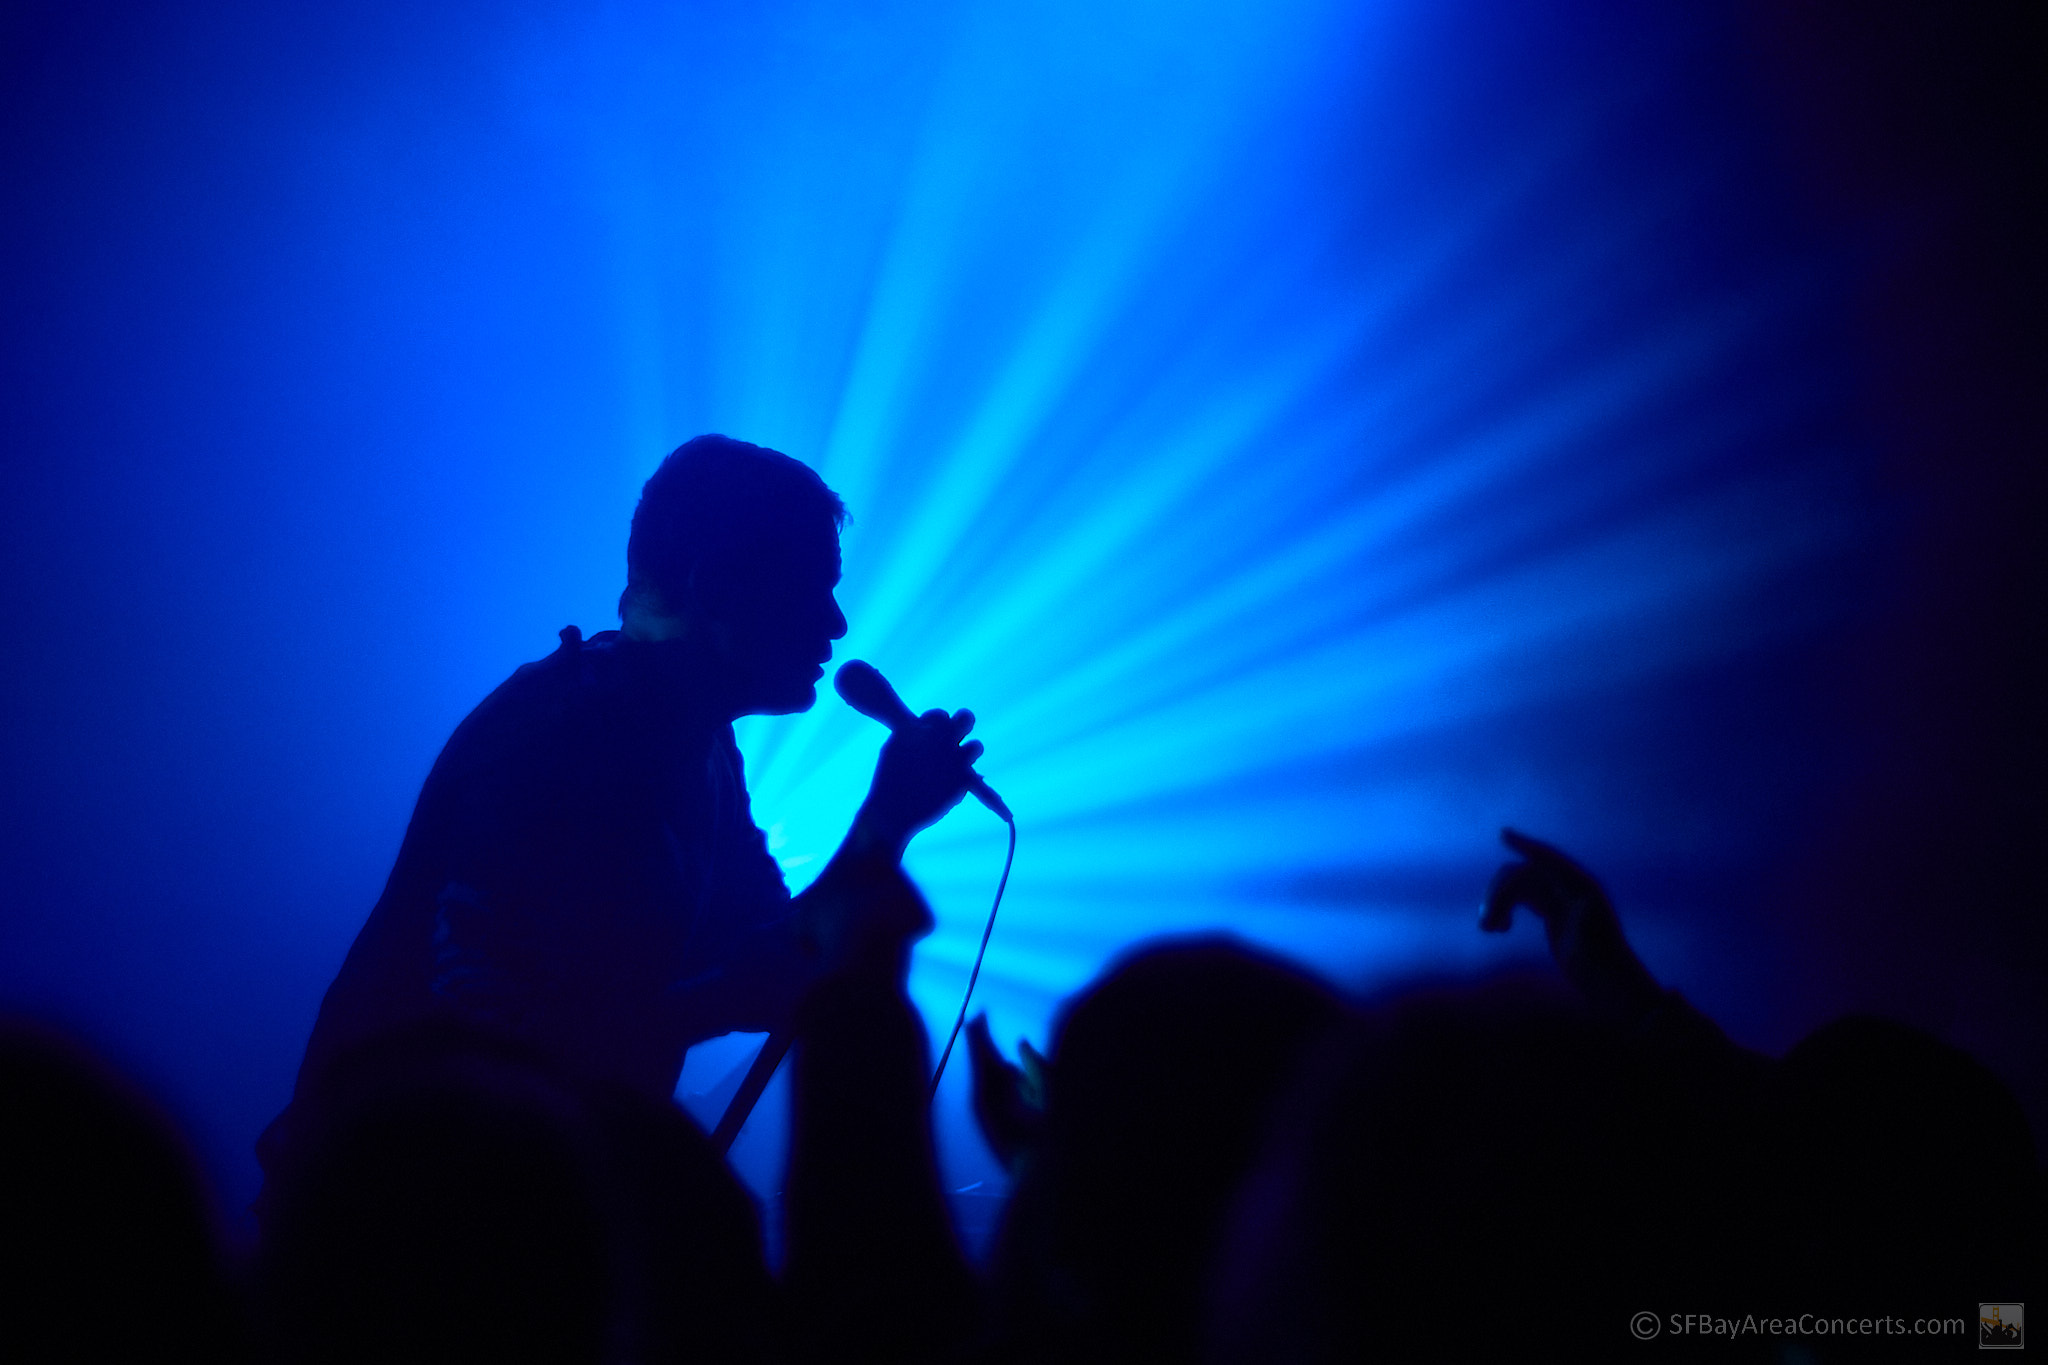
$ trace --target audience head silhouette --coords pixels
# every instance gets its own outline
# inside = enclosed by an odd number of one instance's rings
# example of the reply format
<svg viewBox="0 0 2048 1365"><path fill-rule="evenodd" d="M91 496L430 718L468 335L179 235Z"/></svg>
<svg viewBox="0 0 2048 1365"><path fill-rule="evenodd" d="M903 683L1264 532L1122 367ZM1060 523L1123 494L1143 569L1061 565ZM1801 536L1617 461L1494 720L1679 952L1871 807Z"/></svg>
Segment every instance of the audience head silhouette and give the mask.
<svg viewBox="0 0 2048 1365"><path fill-rule="evenodd" d="M2031 1134L2018 1101L1982 1064L1929 1034L1893 1020L1854 1016L1833 1022L1795 1045L1778 1069L1775 1088L1784 1147L1780 1169L1787 1278L1803 1279L1822 1303L1848 1307L1875 1294L1903 1304L2024 1297L2024 1286L2040 1272L2041 1193Z"/></svg>
<svg viewBox="0 0 2048 1365"><path fill-rule="evenodd" d="M1572 1002L1508 981L1485 989L1404 999L1365 1019L1326 1057L1285 1123L1286 1133L1241 1195L1213 1308L1217 1359L1229 1362L1527 1358L1555 1350L1560 1358L1599 1359L1632 1346L1625 1319L1638 1305L1681 1301L1693 1232L1698 1208L1675 1195L1694 1146L1670 1090L1622 1035Z"/></svg>
<svg viewBox="0 0 2048 1365"><path fill-rule="evenodd" d="M55 1338L81 1356L344 1361L960 1359L997 1362L1636 1359L1630 1315L1785 1300L1819 1315L1868 1316L1872 1291L1905 1315L1949 1315L1958 1294L2019 1303L2042 1269L2042 1185L2025 1121L2011 1094L1978 1063L1929 1035L1889 1021L1851 1017L1817 1031L1778 1063L1744 1052L1668 993L1647 1017L1617 1019L1605 993L1575 999L1556 980L1504 980L1348 1008L1316 977L1227 938L1193 938L1136 950L1067 1006L1027 1083L984 1040L976 1086L1008 1095L1018 1175L984 1300L947 1226L925 1102L930 1051L893 954L824 978L809 998L795 1072L786 1267L772 1279L751 1201L700 1130L666 1101L563 1071L523 1045L440 1020L386 1035L337 1056L302 1116L304 1139L277 1168L254 1279L255 1335L246 1334L197 1182L163 1124L78 1052L38 1035L0 1035L8 1152L4 1251L19 1310L8 1343ZM1812 1359L1916 1358L1915 1342L1856 1338L1812 1342ZM1663 1343L1698 1358L1776 1359L1774 1338Z"/></svg>
<svg viewBox="0 0 2048 1365"><path fill-rule="evenodd" d="M1043 1149L1029 1162L1002 1250L1018 1283L1014 1330L1064 1359L1191 1359L1197 1353L1201 1286L1231 1194L1259 1151L1273 1104L1312 1047L1341 1021L1342 1008L1330 988L1299 968L1224 936L1156 943L1127 957L1069 1006L1055 1026L1047 1085Z"/></svg>
<svg viewBox="0 0 2048 1365"><path fill-rule="evenodd" d="M337 1061L310 1122L317 1135L300 1162L282 1176L259 1277L266 1355L281 1361L598 1361L616 1359L744 1359L758 1354L772 1313L751 1203L697 1130L679 1113L621 1090L569 1081L518 1047L439 1023L375 1043Z"/></svg>
<svg viewBox="0 0 2048 1365"><path fill-rule="evenodd" d="M0 1268L8 1304L0 1336L11 1359L129 1360L159 1358L230 1361L246 1356L237 1305L220 1254L209 1201L185 1150L162 1118L85 1052L38 1029L0 1024Z"/></svg>

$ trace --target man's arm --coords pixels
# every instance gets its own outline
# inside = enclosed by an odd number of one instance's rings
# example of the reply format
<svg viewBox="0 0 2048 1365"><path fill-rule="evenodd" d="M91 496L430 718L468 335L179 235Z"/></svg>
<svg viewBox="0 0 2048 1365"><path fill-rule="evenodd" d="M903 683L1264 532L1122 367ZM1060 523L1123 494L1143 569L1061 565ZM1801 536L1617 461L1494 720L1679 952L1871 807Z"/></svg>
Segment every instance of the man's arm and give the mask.
<svg viewBox="0 0 2048 1365"><path fill-rule="evenodd" d="M798 998L816 983L852 969L902 983L907 975L910 945L932 928L928 907L901 872L900 859L913 834L937 821L963 798L982 744L964 739L974 722L973 713L932 710L894 731L883 747L869 791L843 843L819 877L793 901L799 969L787 984ZM730 1145L795 1038L791 1025L775 1027L712 1136L721 1151Z"/></svg>
<svg viewBox="0 0 2048 1365"><path fill-rule="evenodd" d="M888 942L904 944L928 931L931 924L919 898L869 894L876 877L893 874L911 838L949 812L964 797L983 744L965 739L975 722L972 712L932 710L892 734L883 745L869 791L838 851L815 882L795 899L801 936L819 974L832 971L863 943ZM904 920L909 905L917 907L917 921Z"/></svg>
<svg viewBox="0 0 2048 1365"><path fill-rule="evenodd" d="M1523 860L1499 868L1488 889L1480 920L1482 931L1507 932L1517 906L1527 906L1541 918L1553 958L1567 979L1596 1010L1673 1057L1685 1057L1709 1074L1740 1087L1753 1083L1765 1059L1733 1043L1713 1020L1690 1005L1677 991L1662 987L1628 942L1608 893L1592 873L1556 847L1510 829L1502 830L1502 841Z"/></svg>
<svg viewBox="0 0 2048 1365"><path fill-rule="evenodd" d="M1569 982L1595 1007L1624 1023L1636 1023L1666 1003L1665 993L1626 940L1608 893L1593 874L1556 847L1510 829L1502 830L1502 841L1523 860L1505 865L1495 874L1487 892L1480 922L1482 930L1497 933L1508 931L1516 906L1528 906L1542 921L1553 958Z"/></svg>
<svg viewBox="0 0 2048 1365"><path fill-rule="evenodd" d="M792 1033L797 1045L785 1203L789 1251L785 1273L798 1360L888 1359L909 1364L955 1359L975 1334L977 1302L974 1280L953 1234L941 1187L929 1116L930 1054L921 1018L904 991L911 940L930 928L930 912L886 845L852 849L833 873L836 925L842 934L833 964L805 995Z"/></svg>

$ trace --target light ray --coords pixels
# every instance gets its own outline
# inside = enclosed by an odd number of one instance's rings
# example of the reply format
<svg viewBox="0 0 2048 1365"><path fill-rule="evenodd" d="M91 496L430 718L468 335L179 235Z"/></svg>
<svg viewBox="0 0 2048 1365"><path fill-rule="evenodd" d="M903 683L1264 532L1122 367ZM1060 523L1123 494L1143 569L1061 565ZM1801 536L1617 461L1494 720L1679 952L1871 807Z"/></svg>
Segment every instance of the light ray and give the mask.
<svg viewBox="0 0 2048 1365"><path fill-rule="evenodd" d="M1515 718L1634 696L1808 628L1827 566L1850 554L1868 520L1835 451L1801 443L1801 416L1826 399L1822 377L1792 378L1780 360L1823 290L1789 247L1712 280L1682 270L1684 225L1722 171L1632 164L1615 177L1614 133L1660 97L1654 71L1623 72L1502 130L1483 156L1436 164L1427 131L1472 94L1408 76L1400 52L1422 23L1409 8L1294 4L1028 11L989 0L915 41L928 67L875 121L859 177L789 150L856 142L828 124L864 117L856 104L779 108L761 131L668 154L643 129L637 161L610 152L624 243L646 292L621 311L636 418L760 439L786 431L851 505L841 597L852 625L838 656L872 658L915 705L972 705L990 751L983 768L1020 814L1017 872L981 987L1004 1029L1040 1037L1054 1004L1127 944L1155 932L1224 926L1365 983L1410 970L1470 971L1526 948L1478 939L1469 922L1493 824L1572 816L1594 830L1628 824L1631 779L1612 772L1603 804L1570 803L1531 761L1477 770L1449 755L1513 739ZM796 886L822 866L859 798L883 732L828 697L810 713L741 725L755 806ZM969 807L922 836L910 854L940 923L918 956L912 991L936 1022L949 1022L1001 855L995 822ZM712 236L665 226L707 184L723 187L725 218ZM949 1083L948 1160L981 1174ZM1364 880L1332 905L1287 889L1323 875ZM627 104L657 127L676 95L651 88Z"/></svg>

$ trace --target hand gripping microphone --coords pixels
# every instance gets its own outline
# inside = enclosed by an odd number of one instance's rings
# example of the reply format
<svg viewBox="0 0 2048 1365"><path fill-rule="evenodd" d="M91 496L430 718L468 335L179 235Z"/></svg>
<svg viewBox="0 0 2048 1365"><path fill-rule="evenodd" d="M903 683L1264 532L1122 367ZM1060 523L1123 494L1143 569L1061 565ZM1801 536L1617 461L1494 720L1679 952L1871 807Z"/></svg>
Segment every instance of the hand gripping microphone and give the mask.
<svg viewBox="0 0 2048 1365"><path fill-rule="evenodd" d="M835 687L841 697L856 711L887 726L893 732L901 732L914 724L917 718L879 671L863 660L851 660L841 667L835 677ZM966 789L991 811L1006 822L1013 822L1013 816L1007 806L979 775L970 771Z"/></svg>
<svg viewBox="0 0 2048 1365"><path fill-rule="evenodd" d="M716 1151L728 1151L795 1038L792 1029L786 1024L770 1034L710 1137ZM967 789L1008 825L1008 847L1000 879L954 1027L932 1077L928 1099L934 1096L962 1027L1010 873L1016 846L1016 824L1007 806L981 778L970 770ZM856 660L846 663L836 674L835 685L842 698L856 710L898 732L914 725L917 719L882 675L868 663Z"/></svg>
<svg viewBox="0 0 2048 1365"><path fill-rule="evenodd" d="M1013 863L1016 846L1016 825L1009 808L981 777L970 769L966 789L1007 824L1008 845L1001 875L956 1019L931 1079L928 1102L935 1099L939 1084L965 1021ZM837 671L834 684L843 699L857 711L899 733L914 724L917 719L880 672L862 660L851 660Z"/></svg>

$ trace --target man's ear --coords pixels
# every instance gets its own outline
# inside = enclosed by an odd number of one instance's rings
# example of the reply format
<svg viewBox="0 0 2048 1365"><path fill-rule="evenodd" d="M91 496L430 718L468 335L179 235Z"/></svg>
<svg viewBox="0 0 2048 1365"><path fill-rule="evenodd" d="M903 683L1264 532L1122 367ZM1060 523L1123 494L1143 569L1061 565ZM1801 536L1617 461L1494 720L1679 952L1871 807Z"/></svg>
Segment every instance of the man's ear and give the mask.
<svg viewBox="0 0 2048 1365"><path fill-rule="evenodd" d="M667 610L698 643L715 657L726 657L733 650L735 621L746 616L746 601L727 574L701 563L693 567L683 587L682 601L667 600Z"/></svg>
<svg viewBox="0 0 2048 1365"><path fill-rule="evenodd" d="M675 609L658 589L642 580L630 580L619 601L619 612L625 635L634 639L653 642L679 638L689 631L689 616Z"/></svg>

